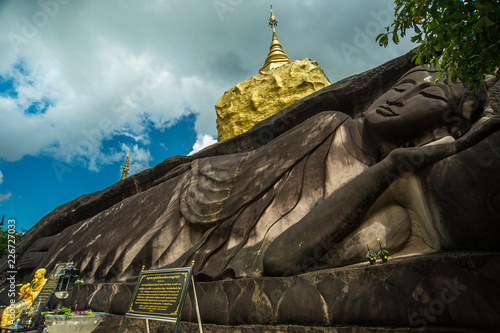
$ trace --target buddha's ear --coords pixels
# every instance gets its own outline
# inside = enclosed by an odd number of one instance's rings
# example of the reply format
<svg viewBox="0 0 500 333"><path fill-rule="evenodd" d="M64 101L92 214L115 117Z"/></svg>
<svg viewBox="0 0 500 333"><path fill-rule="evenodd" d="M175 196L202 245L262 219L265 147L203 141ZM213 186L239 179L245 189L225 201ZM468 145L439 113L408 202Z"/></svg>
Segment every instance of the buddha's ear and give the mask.
<svg viewBox="0 0 500 333"><path fill-rule="evenodd" d="M488 100L488 90L498 81L497 77L489 75L490 76L486 76L484 84L482 89L477 91L467 90L465 92L461 103L459 111L462 117L468 120L472 123L476 121L482 116L484 109L487 104Z"/></svg>
<svg viewBox="0 0 500 333"><path fill-rule="evenodd" d="M465 95L460 107L460 112L463 117L469 121L472 121L474 117L478 110L481 106L479 101L475 96L467 94L468 95Z"/></svg>
<svg viewBox="0 0 500 333"><path fill-rule="evenodd" d="M468 120L469 122L473 123L478 120L481 116L484 110L484 108L488 98L487 94L485 90L477 91L469 91L467 90L464 94L463 98L460 104L459 112L463 118Z"/></svg>

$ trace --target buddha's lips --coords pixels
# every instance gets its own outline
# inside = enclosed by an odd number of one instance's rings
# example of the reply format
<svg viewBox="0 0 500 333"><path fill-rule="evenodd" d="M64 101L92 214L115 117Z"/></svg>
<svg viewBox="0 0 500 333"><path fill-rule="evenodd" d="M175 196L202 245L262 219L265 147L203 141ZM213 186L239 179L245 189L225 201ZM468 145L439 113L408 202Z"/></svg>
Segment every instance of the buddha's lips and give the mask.
<svg viewBox="0 0 500 333"><path fill-rule="evenodd" d="M376 110L377 113L382 115L390 117L400 115L397 113L393 110L387 105L380 105Z"/></svg>

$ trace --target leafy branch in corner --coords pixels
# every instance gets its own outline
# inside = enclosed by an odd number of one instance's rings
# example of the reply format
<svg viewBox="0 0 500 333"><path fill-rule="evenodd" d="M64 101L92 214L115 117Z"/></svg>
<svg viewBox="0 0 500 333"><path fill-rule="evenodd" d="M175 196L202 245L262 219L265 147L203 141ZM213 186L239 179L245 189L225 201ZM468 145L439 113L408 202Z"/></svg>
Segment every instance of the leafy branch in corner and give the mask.
<svg viewBox="0 0 500 333"><path fill-rule="evenodd" d="M405 37L408 30L413 30L415 34L411 37L412 41L418 43L413 60L418 65L429 63L432 69L437 68L440 72L436 80L443 79L444 84L449 84L449 80L456 84L458 77L472 89L480 89L484 82L484 75L496 75L500 64L500 0L395 0L395 20L390 26L386 28L386 32L378 35L376 39L380 46L387 47L390 37L394 43L398 44L401 38Z"/></svg>

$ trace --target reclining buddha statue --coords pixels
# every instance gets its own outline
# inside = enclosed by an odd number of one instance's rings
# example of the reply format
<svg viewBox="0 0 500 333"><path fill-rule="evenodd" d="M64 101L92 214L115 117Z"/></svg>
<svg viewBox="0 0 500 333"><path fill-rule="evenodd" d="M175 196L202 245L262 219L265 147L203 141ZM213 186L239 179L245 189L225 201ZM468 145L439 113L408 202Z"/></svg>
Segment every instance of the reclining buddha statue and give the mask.
<svg viewBox="0 0 500 333"><path fill-rule="evenodd" d="M496 194L499 184L499 117L482 118L484 99L481 94L468 91L463 84L446 85L434 83L437 73L422 67L415 67L400 78L394 86L379 98L358 119L333 110L320 112L261 147L248 152L200 158L178 166L165 181L125 199L90 218L67 227L58 234L41 238L30 247L21 260L26 266L43 252L43 265L72 260L80 267L82 277L90 281L123 281L135 276L143 265L150 269L184 266L196 260L195 273L201 280L293 274L329 267L337 267L365 261L367 241L374 248L379 237L392 256L424 253L429 251L470 249L479 250L498 249L500 196Z"/></svg>

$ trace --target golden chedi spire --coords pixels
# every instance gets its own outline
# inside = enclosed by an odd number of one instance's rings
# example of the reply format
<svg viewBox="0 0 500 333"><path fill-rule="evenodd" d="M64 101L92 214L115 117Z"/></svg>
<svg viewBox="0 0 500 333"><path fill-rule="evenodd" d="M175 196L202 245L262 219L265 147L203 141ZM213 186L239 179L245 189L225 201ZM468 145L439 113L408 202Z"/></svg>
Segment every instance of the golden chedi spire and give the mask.
<svg viewBox="0 0 500 333"><path fill-rule="evenodd" d="M286 63L290 63L290 59L283 49L282 46L278 40L275 27L277 26L278 21L275 16L272 9L272 4L271 6L271 11L270 15L269 24L273 30L273 35L269 53L262 68L261 67L260 72L264 72L279 66Z"/></svg>
<svg viewBox="0 0 500 333"><path fill-rule="evenodd" d="M222 141L243 133L251 128L257 123L266 119L297 101L331 84L327 77L317 63L308 58L299 60L291 61L284 51L277 38L276 31L277 20L271 7L271 12L269 23L273 30L273 37L269 53L264 65L256 75L244 81L229 89L220 97L215 106L217 117L216 121L217 129L217 140Z"/></svg>
<svg viewBox="0 0 500 333"><path fill-rule="evenodd" d="M122 169L122 174L120 180L124 180L126 177L129 170L129 162L130 146L127 155L126 160Z"/></svg>

